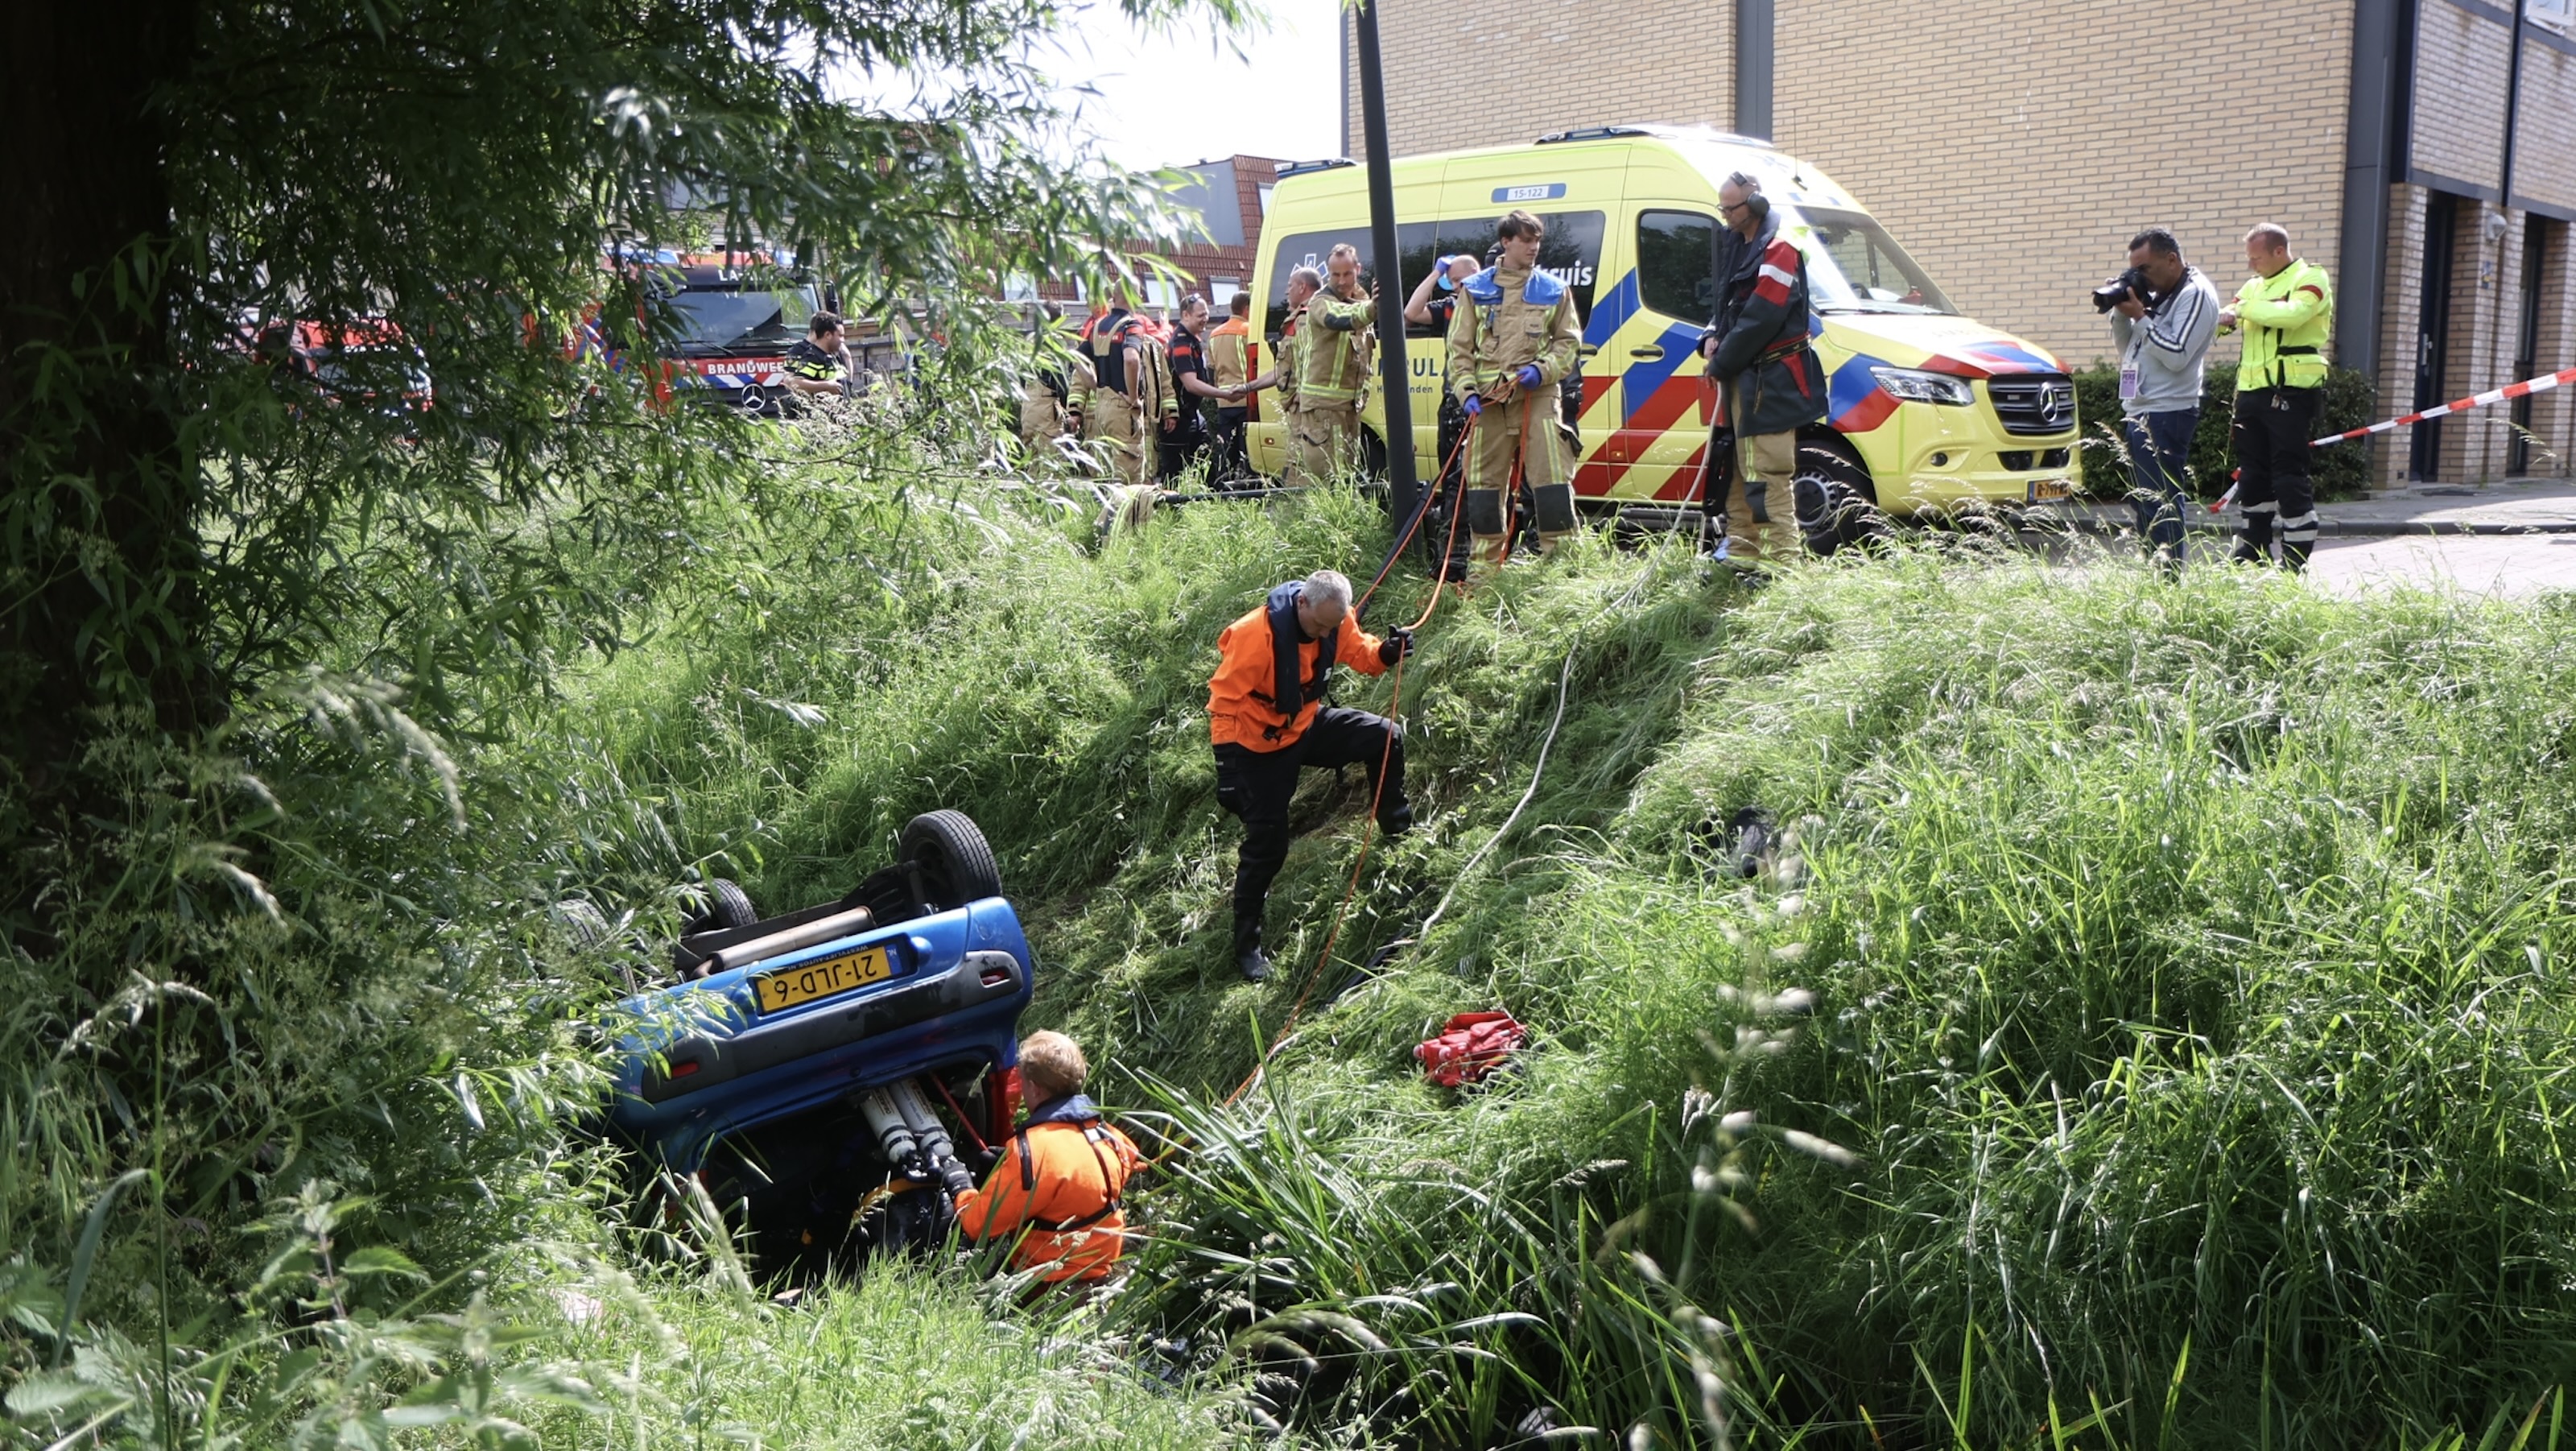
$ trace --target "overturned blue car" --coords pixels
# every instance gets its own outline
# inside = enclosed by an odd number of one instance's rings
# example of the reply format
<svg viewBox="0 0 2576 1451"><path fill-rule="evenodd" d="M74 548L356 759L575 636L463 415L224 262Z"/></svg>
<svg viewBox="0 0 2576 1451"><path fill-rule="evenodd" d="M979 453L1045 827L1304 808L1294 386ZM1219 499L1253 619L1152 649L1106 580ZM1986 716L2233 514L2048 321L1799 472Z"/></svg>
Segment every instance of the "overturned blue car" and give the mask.
<svg viewBox="0 0 2576 1451"><path fill-rule="evenodd" d="M655 1182L667 1190L691 1176L742 1230L764 1266L789 1271L936 1240L947 1231L950 1194L965 1187L1018 1113L1017 1020L1032 998L1036 964L982 832L958 811L916 816L900 836L898 857L838 900L762 918L735 884L708 883L709 909L672 945L673 984L623 1001L611 1123Z"/></svg>

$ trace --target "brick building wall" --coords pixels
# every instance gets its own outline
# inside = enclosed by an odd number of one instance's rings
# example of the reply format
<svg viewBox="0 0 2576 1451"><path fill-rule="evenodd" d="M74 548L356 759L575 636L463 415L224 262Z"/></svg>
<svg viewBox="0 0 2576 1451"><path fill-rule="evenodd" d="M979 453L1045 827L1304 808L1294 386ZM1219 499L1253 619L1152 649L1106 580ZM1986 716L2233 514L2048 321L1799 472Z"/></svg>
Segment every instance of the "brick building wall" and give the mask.
<svg viewBox="0 0 2576 1451"><path fill-rule="evenodd" d="M2110 353L2109 333L2084 294L2124 264L2127 239L2143 226L2168 225L2224 297L2247 276L2240 238L2257 221L2282 223L2299 253L2332 266L2338 250L2351 14L2350 0L2294 0L2263 7L2222 0L2145 0L2120 10L2114 32L2154 38L2152 62L2111 61L2100 8L2058 0L1929 0L1903 10L1900 31L1875 0L1784 0L1776 14L1775 140L1787 151L1818 164L1863 200L1971 316L2030 338L2078 367ZM2249 144L2241 95L2262 96L2266 144ZM2211 360L2233 366L2234 343L2222 339ZM2305 37L2295 49L2276 44L2284 31Z"/></svg>
<svg viewBox="0 0 2576 1451"><path fill-rule="evenodd" d="M2576 44L2535 29L2526 33L2517 107L2521 135L2525 138L2515 157L2514 190L2518 198L2576 213L2576 135L2571 135L2571 118L2576 118Z"/></svg>
<svg viewBox="0 0 2576 1451"><path fill-rule="evenodd" d="M1387 86L1390 151L1397 156L1527 142L1551 131L1630 120L1729 126L1733 115L1733 26L1726 0L1592 0L1531 0L1505 7L1459 6L1404 0L1380 11L1380 45ZM1364 156L1360 108L1355 98L1347 107L1346 156Z"/></svg>
<svg viewBox="0 0 2576 1451"><path fill-rule="evenodd" d="M2410 129L2410 165L2419 172L2492 189L2500 183L2510 62L2510 18L2488 6L2465 7L2452 0L2422 0L2415 37L2416 102Z"/></svg>

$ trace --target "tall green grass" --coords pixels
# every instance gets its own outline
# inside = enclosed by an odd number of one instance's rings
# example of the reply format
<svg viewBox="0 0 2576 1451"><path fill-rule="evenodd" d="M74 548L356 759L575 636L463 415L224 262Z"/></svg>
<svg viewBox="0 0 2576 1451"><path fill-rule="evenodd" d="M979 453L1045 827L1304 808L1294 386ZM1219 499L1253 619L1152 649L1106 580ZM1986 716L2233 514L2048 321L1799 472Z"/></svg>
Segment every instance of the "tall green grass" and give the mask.
<svg viewBox="0 0 2576 1451"><path fill-rule="evenodd" d="M109 1432L322 1439L413 1401L387 1436L500 1436L477 1405L555 1444L1078 1444L1112 1426L1149 1445L1210 1445L1267 1422L1333 1445L2555 1447L2576 1329L2564 1130L2575 1058L2561 886L2576 809L2568 606L2403 593L2336 601L2271 576L2197 570L2174 586L2107 556L2049 560L1936 539L1881 559L1796 570L1757 596L1709 577L1681 550L1591 541L1439 608L1403 681L1419 828L1366 856L1361 773L1309 777L1270 920L1285 971L1262 987L1231 974L1223 929L1237 828L1215 808L1202 702L1217 633L1273 583L1328 564L1364 577L1387 537L1373 505L1340 493L1180 509L1102 541L1092 500L890 444L783 438L761 494L699 501L687 577L659 582L628 641L551 641L556 694L498 696L443 733L453 772L371 706L275 712L236 762L275 797L256 861L282 921L201 852L200 805L136 858L188 895L98 913L93 957L188 910L200 971L73 1000L35 976L14 991L0 1324L15 1372L66 1362L13 1407L42 1446L139 1387ZM991 834L1044 966L1032 1023L1067 1027L1164 1162L1141 1195L1137 1278L1096 1310L1022 1312L942 1269L883 1271L779 1305L722 1253L673 1269L637 1258L604 1152L568 1130L596 1083L573 1025L645 969L700 876L734 875L770 910L839 895L931 807L966 809ZM1407 1052L1453 1011L1505 1005L1538 1033L1517 1072L1463 1095L1424 1086ZM1752 881L1738 876L1725 822L1760 805L1790 838ZM598 905L627 945L576 951L550 917L568 897ZM1369 614L1380 628L1422 608L1422 584L1402 570ZM1389 709L1387 682L1344 678L1342 703Z"/></svg>
<svg viewBox="0 0 2576 1451"><path fill-rule="evenodd" d="M1486 1445L1526 1424L1695 1437L1855 1444L2022 1444L2060 1435L2127 1445L2418 1445L2520 1416L2567 1379L2571 1270L2559 1128L2571 1060L2561 938L2571 663L2562 609L2400 593L2354 604L2266 577L2205 571L2169 587L2123 565L1939 548L1799 572L1750 602L1671 552L1583 548L1437 615L1404 700L1426 828L1371 855L1315 998L1243 1107L1212 1108L1287 1025L1360 842L1359 780L1311 779L1272 921L1296 970L1264 989L1232 980L1219 942L1234 830L1214 809L1199 701L1216 631L1280 577L1372 562L1380 527L1359 502L1325 496L1267 509L1194 507L1100 550L986 515L937 525L958 552L929 591L831 615L783 599L772 614L801 646L747 650L732 639L611 671L584 705L627 770L685 780L702 828L763 847L745 871L780 906L832 891L915 810L957 805L987 825L1049 965L1037 1016L1080 1033L1128 1096L1186 1130L1156 1209L1167 1237L1143 1324L1193 1327L1259 1365L1274 1411ZM1404 1050L1449 1011L1502 1004L1541 1031L1526 1075L1455 1103L1415 1082ZM1750 803L1800 826L1788 877L1732 880L1716 826ZM1444 920L1370 976L1357 968L1449 896ZM1529 780L1564 680L1566 705L1544 779ZM1814 996L1794 1022L1757 1011L1792 987ZM1375 618L1409 617L1421 595L1399 583ZM1343 700L1382 708L1383 684L1350 681Z"/></svg>

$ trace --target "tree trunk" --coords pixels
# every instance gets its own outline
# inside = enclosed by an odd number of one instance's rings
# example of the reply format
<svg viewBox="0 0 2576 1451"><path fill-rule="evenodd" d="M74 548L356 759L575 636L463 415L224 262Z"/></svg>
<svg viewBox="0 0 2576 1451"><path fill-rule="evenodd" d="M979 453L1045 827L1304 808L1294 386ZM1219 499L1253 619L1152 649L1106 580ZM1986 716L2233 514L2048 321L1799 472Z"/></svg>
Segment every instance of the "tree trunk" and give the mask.
<svg viewBox="0 0 2576 1451"><path fill-rule="evenodd" d="M219 716L222 701L206 659L205 614L197 581L198 463L182 445L172 279L189 261L173 255L167 97L191 65L196 17L194 0L131 0L118 4L39 4L16 7L0 64L0 196L10 200L12 242L0 252L0 560L0 841L16 864L0 896L13 935L29 931L26 895L40 885L24 867L24 849L42 839L76 848L83 818L117 819L112 782L88 748L109 730L140 728L183 744ZM120 264L144 285L115 285Z"/></svg>

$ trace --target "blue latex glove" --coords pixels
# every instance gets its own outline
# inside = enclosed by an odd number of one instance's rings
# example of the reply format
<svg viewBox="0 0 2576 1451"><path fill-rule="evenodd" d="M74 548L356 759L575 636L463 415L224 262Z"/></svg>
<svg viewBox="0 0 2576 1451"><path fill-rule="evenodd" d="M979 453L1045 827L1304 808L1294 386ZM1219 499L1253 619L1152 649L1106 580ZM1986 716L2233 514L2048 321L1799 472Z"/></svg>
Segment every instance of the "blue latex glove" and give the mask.
<svg viewBox="0 0 2576 1451"><path fill-rule="evenodd" d="M1542 372L1536 364L1526 364L1518 372L1516 376L1519 383L1524 389L1535 390L1541 386Z"/></svg>
<svg viewBox="0 0 2576 1451"><path fill-rule="evenodd" d="M1467 416L1472 419L1480 416L1483 409L1483 402L1480 395L1470 393L1464 399L1462 405Z"/></svg>

